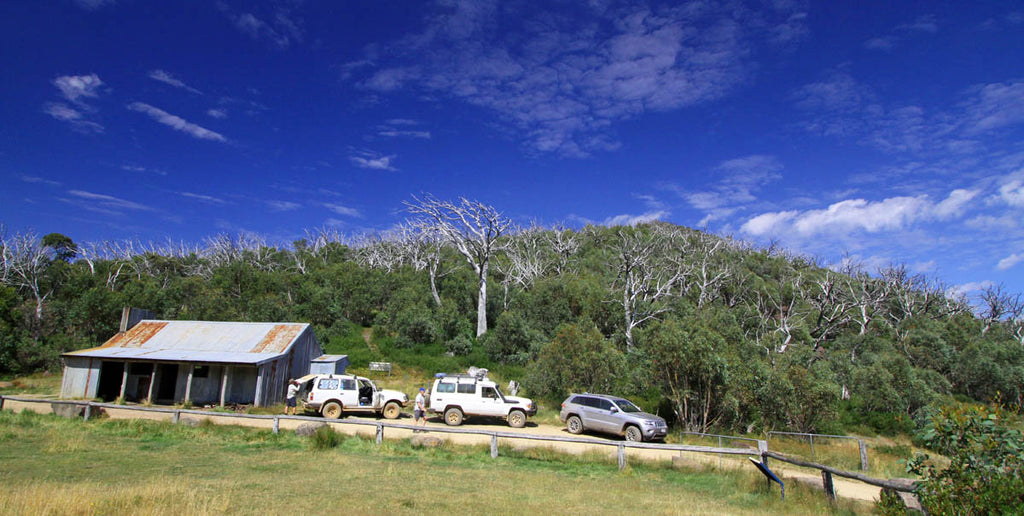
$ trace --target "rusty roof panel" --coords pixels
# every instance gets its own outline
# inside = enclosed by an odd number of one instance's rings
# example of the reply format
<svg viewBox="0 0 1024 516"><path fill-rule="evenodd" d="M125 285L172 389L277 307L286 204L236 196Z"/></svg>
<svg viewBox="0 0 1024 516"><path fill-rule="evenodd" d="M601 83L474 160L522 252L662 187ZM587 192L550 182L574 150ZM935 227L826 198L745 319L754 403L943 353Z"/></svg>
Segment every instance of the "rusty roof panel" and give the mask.
<svg viewBox="0 0 1024 516"><path fill-rule="evenodd" d="M200 357L207 361L228 361L238 363L259 362L284 354L309 325L298 323L261 323L182 321L142 321L130 330L114 337L100 347L68 353L68 355L102 357L100 358L129 357L138 358L159 356L161 360L196 360Z"/></svg>
<svg viewBox="0 0 1024 516"><path fill-rule="evenodd" d="M266 333L264 337L255 347L250 350L254 353L281 353L290 345L304 328L293 325L286 325L282 324L276 326Z"/></svg>

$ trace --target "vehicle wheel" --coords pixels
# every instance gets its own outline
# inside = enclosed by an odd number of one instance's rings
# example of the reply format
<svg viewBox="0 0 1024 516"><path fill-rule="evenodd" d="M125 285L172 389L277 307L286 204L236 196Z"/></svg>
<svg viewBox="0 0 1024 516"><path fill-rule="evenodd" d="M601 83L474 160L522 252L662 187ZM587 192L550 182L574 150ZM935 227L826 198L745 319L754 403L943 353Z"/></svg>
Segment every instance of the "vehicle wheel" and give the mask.
<svg viewBox="0 0 1024 516"><path fill-rule="evenodd" d="M446 424L450 426L457 426L461 425L464 417L463 412L458 408L454 407L446 410L444 414L444 419Z"/></svg>
<svg viewBox="0 0 1024 516"><path fill-rule="evenodd" d="M583 427L582 422L579 417L574 415L575 416L570 416L567 420L566 425L568 432L572 434L579 434L583 431Z"/></svg>
<svg viewBox="0 0 1024 516"><path fill-rule="evenodd" d="M400 405L396 402L391 401L386 404L383 410L383 416L387 419L396 419L400 416L401 412Z"/></svg>
<svg viewBox="0 0 1024 516"><path fill-rule="evenodd" d="M342 408L341 404L332 401L325 404L322 409L322 414L324 418L331 419L337 419L341 417L342 413Z"/></svg>
<svg viewBox="0 0 1024 516"><path fill-rule="evenodd" d="M633 426L629 426L626 428L625 439L628 441L638 442L642 441L642 434L639 428Z"/></svg>
<svg viewBox="0 0 1024 516"><path fill-rule="evenodd" d="M517 428L523 428L526 424L527 418L524 412L518 410L514 410L509 413L508 418L508 423L510 427Z"/></svg>

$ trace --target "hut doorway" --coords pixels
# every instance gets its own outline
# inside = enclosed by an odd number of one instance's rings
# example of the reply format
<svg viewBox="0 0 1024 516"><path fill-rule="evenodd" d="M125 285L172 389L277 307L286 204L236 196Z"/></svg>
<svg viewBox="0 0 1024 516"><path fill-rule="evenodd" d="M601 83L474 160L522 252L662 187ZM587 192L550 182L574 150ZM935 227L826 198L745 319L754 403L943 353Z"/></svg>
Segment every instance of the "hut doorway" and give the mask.
<svg viewBox="0 0 1024 516"><path fill-rule="evenodd" d="M119 362L103 361L101 365L98 387L97 388L97 397L101 398L104 402L113 402L120 394L125 364L124 362Z"/></svg>
<svg viewBox="0 0 1024 516"><path fill-rule="evenodd" d="M158 381L157 388L154 396L157 402L165 402L174 403L178 376L178 364L159 364L157 373Z"/></svg>

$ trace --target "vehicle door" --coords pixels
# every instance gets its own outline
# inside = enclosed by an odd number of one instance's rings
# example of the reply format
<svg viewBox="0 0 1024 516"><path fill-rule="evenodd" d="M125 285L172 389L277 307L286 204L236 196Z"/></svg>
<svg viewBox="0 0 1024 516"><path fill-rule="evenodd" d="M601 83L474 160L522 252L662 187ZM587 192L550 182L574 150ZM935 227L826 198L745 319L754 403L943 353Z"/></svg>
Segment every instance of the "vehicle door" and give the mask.
<svg viewBox="0 0 1024 516"><path fill-rule="evenodd" d="M591 409L593 420L595 424L594 429L609 433L617 433L621 426L619 421L618 410L610 400L602 398L594 398L598 406Z"/></svg>
<svg viewBox="0 0 1024 516"><path fill-rule="evenodd" d="M353 378L341 378L340 397L344 407L348 408L351 407L353 408L358 407L359 403L358 396L358 388L357 381Z"/></svg>
<svg viewBox="0 0 1024 516"><path fill-rule="evenodd" d="M482 415L493 416L506 416L508 408L495 386L480 386L479 401L481 407L480 412Z"/></svg>
<svg viewBox="0 0 1024 516"><path fill-rule="evenodd" d="M594 418L597 407L597 400L588 396L576 396L572 401L576 406L574 411L578 414L585 429L594 429L596 424L597 424Z"/></svg>

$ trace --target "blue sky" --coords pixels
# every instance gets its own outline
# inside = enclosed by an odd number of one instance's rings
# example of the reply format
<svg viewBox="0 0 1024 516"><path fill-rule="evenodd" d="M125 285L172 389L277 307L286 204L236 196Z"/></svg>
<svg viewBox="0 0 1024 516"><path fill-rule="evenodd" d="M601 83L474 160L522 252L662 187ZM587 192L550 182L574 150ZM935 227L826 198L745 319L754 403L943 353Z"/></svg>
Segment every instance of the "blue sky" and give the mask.
<svg viewBox="0 0 1024 516"><path fill-rule="evenodd" d="M594 1L495 2L423 1L150 2L141 0L9 1L0 4L0 176L0 219L10 231L62 232L79 242L119 239L198 241L216 233L254 232L283 243L302 237L305 230L326 226L349 233L386 229L402 219L402 201L425 192L443 199L464 196L492 204L521 223L612 224L659 219L763 244L772 241L832 264L849 255L871 269L898 261L965 291L995 282L1024 293L1024 7L1015 2L733 2L653 3Z"/></svg>

